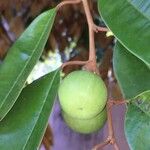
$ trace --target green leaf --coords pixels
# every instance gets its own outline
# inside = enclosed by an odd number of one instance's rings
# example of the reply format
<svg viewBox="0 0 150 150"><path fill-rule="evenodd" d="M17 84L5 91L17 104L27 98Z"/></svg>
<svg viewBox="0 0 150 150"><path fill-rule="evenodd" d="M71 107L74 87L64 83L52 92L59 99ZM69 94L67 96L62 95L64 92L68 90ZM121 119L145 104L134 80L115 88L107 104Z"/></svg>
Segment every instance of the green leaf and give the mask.
<svg viewBox="0 0 150 150"><path fill-rule="evenodd" d="M60 80L60 75L59 70L55 70L57 71L52 72L41 78L24 88L15 104L10 111L6 116L0 123L0 149L3 150L37 150L42 139L44 133L47 126L48 120L53 104L58 88Z"/></svg>
<svg viewBox="0 0 150 150"><path fill-rule="evenodd" d="M139 59L133 55L127 50L118 42L117 42L114 50L113 63L113 64L115 75L121 88L123 94L126 99L130 99L146 91L150 90L150 69Z"/></svg>
<svg viewBox="0 0 150 150"><path fill-rule="evenodd" d="M125 132L127 139L129 145L131 150L150 150L150 117L148 116L137 107L134 105L130 104L129 106L128 104L128 110L126 114L125 125Z"/></svg>
<svg viewBox="0 0 150 150"><path fill-rule="evenodd" d="M117 1L111 0L98 0L99 4L98 2L99 11L101 14L106 24L112 31L117 38L127 49L129 51L133 54L140 59L150 68L150 52L149 48L150 30L150 1L146 0L145 1L137 0L115 0Z"/></svg>
<svg viewBox="0 0 150 150"><path fill-rule="evenodd" d="M22 89L28 76L29 75L40 56L47 40L51 29L53 24L56 13L56 9L52 9L37 17L19 38L10 49L3 63L0 67L0 120L2 120L14 104Z"/></svg>
<svg viewBox="0 0 150 150"><path fill-rule="evenodd" d="M136 98L132 100L132 103L136 106L142 110L140 111L142 111L147 115L150 117L150 90L146 92L145 92L138 96Z"/></svg>

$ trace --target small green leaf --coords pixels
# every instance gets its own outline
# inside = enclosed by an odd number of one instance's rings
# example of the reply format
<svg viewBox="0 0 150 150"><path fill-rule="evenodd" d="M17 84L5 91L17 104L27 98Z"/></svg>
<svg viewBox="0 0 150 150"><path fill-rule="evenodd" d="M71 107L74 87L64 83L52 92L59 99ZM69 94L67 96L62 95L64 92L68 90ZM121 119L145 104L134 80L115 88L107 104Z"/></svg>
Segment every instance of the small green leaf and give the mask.
<svg viewBox="0 0 150 150"><path fill-rule="evenodd" d="M58 88L60 80L60 74L59 70L55 70L57 71L52 72L41 78L35 81L31 84L24 88L15 104L10 111L6 116L0 123L0 150L37 150L42 139L45 130L47 126L48 120L53 104Z"/></svg>
<svg viewBox="0 0 150 150"><path fill-rule="evenodd" d="M147 115L137 107L135 105L131 104L129 105L128 106L128 110L126 114L125 125L125 132L127 139L129 145L131 150L150 150L150 117Z"/></svg>
<svg viewBox="0 0 150 150"><path fill-rule="evenodd" d="M130 99L146 91L149 91L150 89L150 69L139 59L133 55L127 50L118 42L117 42L114 50L113 63L113 64L115 75L121 88L123 94L126 99Z"/></svg>
<svg viewBox="0 0 150 150"><path fill-rule="evenodd" d="M110 28L119 41L121 43L126 47L128 51L129 51L133 54L140 59L150 68L150 52L149 48L150 30L150 1L146 0L115 0L115 3L114 0L98 0L99 4L98 2L99 11L108 27Z"/></svg>
<svg viewBox="0 0 150 150"><path fill-rule="evenodd" d="M139 108L147 115L150 117L150 90L148 91L143 93L138 96L132 100L132 103Z"/></svg>
<svg viewBox="0 0 150 150"><path fill-rule="evenodd" d="M51 29L53 24L56 13L56 9L52 9L42 14L36 18L26 30L14 44L10 49L4 61L0 67L0 120L2 120L14 104L22 89L28 76L29 75L40 56L47 40Z"/></svg>

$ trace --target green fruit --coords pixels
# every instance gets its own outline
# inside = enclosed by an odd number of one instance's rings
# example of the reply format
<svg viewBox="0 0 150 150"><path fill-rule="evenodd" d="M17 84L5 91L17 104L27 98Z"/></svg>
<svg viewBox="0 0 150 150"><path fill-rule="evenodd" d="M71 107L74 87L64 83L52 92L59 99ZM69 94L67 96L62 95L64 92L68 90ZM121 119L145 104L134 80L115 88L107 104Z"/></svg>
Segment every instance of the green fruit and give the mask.
<svg viewBox="0 0 150 150"><path fill-rule="evenodd" d="M61 106L63 111L68 114L72 117L74 118L85 119L92 118L92 117L97 115L98 113L102 111L106 104L107 98L107 90L105 85L102 79L97 75L91 72L87 71L81 71L75 71L69 74L62 82L59 88L58 95L59 95L60 103Z"/></svg>
<svg viewBox="0 0 150 150"><path fill-rule="evenodd" d="M90 119L82 119L74 118L70 116L64 112L62 112L63 117L68 126L75 131L80 133L87 134L92 133L99 130L100 129L101 129L106 121L106 109L105 107L103 111L102 109L102 112L96 116Z"/></svg>

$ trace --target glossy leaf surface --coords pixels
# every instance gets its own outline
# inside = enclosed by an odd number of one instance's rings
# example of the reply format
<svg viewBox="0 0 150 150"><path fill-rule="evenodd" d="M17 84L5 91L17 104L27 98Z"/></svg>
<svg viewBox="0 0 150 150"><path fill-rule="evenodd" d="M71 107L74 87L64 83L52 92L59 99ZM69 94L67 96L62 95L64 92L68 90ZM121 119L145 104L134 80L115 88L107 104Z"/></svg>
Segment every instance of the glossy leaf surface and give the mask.
<svg viewBox="0 0 150 150"><path fill-rule="evenodd" d="M37 150L40 143L42 139L42 137L47 126L48 120L53 104L58 88L60 80L60 75L59 70L56 70L35 81L31 84L24 88L15 104L10 111L6 116L0 123L0 149L3 150Z"/></svg>
<svg viewBox="0 0 150 150"><path fill-rule="evenodd" d="M126 99L130 99L146 91L150 90L150 69L139 59L133 55L125 48L118 42L117 42L114 50L113 63L115 74L121 88L123 94Z"/></svg>
<svg viewBox="0 0 150 150"><path fill-rule="evenodd" d="M128 107L128 110L126 115L125 126L125 132L127 139L129 145L131 150L150 150L150 117L147 115L137 107L134 105L130 104Z"/></svg>
<svg viewBox="0 0 150 150"><path fill-rule="evenodd" d="M0 67L0 120L4 118L4 117L11 108L15 102L22 89L27 78L29 74L32 70L33 68L40 56L47 40L49 34L53 24L56 12L56 9L52 9L42 14L36 18L20 37L14 44L10 49L3 63Z"/></svg>
<svg viewBox="0 0 150 150"><path fill-rule="evenodd" d="M150 1L146 0L145 1L139 0L116 0L114 3L114 0L99 0L98 3L99 11L101 14L106 24L112 31L117 38L127 49L129 51L133 54L140 59L150 68L150 52L149 48L150 30Z"/></svg>

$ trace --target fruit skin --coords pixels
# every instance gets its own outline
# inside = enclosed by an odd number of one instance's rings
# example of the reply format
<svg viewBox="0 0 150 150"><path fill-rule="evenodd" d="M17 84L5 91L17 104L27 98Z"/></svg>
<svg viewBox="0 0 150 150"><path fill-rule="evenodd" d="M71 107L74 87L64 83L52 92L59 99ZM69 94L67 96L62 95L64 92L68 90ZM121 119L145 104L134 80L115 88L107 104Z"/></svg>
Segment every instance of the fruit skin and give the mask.
<svg viewBox="0 0 150 150"><path fill-rule="evenodd" d="M99 113L105 107L107 99L107 90L105 85L102 79L97 75L91 72L87 71L79 70L81 71L75 71L66 76L64 80L62 82L60 86L58 91L58 95L60 100L60 104L63 111L68 114L72 117L82 119L86 119L91 118Z"/></svg>
<svg viewBox="0 0 150 150"><path fill-rule="evenodd" d="M102 109L102 112L96 116L90 119L83 119L73 118L64 112L62 112L62 117L63 115L64 120L69 127L73 130L80 133L85 134L89 134L97 131L103 127L107 117L106 109L105 107L103 111Z"/></svg>

